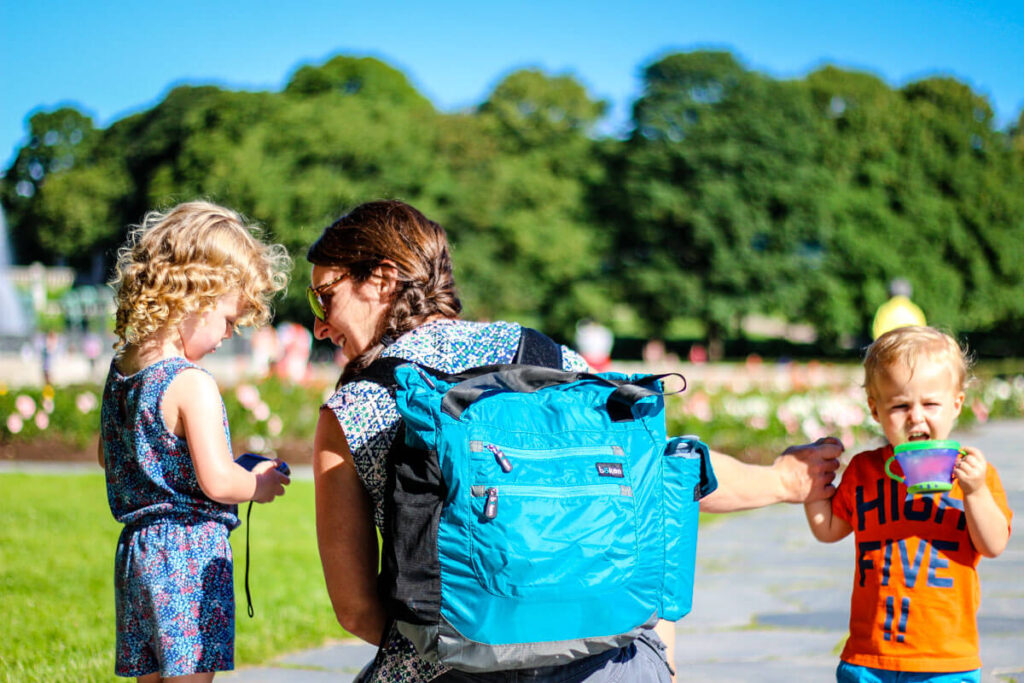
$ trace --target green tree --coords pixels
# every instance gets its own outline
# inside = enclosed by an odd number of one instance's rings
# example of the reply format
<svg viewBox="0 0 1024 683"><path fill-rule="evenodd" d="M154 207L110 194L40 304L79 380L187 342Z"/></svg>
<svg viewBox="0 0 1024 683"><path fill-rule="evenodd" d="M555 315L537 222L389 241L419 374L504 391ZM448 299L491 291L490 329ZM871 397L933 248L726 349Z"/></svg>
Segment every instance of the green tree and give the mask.
<svg viewBox="0 0 1024 683"><path fill-rule="evenodd" d="M912 110L907 133L912 146L909 150L932 190L935 219L921 226L934 255L929 264L918 264L927 286L918 298L934 320L960 330L988 329L1021 318L1024 311L1024 196L1024 178L1016 171L1007 135L994 129L992 112L986 100L966 85L950 78L931 78L908 85L902 92Z"/></svg>
<svg viewBox="0 0 1024 683"><path fill-rule="evenodd" d="M6 171L1 190L15 252L21 262L39 261L47 264L66 263L77 266L88 266L97 247L102 247L106 236L98 221L109 220L113 206L125 192L127 183L118 161L104 157L99 145L100 132L95 129L91 118L70 106L51 111L39 111L29 118L29 141L19 152L11 167Z"/></svg>
<svg viewBox="0 0 1024 683"><path fill-rule="evenodd" d="M432 109L431 103L415 89L401 72L375 58L358 58L343 56L337 56L320 66L307 65L299 68L289 81L284 90L286 95L301 96L313 96L331 93L342 96L353 97L380 102L401 108L421 108Z"/></svg>
<svg viewBox="0 0 1024 683"><path fill-rule="evenodd" d="M762 312L800 318L807 298L807 274L819 268L822 239L823 208L819 200L830 180L821 170L820 123L804 83L779 81L745 70L731 54L720 51L668 55L644 69L644 93L634 105L634 131L613 165L606 196L619 207L609 205L607 214L615 221L618 270L628 298L638 309L650 336L664 336L672 320L682 315L698 318L704 325L714 352L724 337L743 333L738 323L747 313Z"/></svg>
<svg viewBox="0 0 1024 683"><path fill-rule="evenodd" d="M577 321L583 317L604 317L609 307L609 287L602 271L606 249L604 237L593 229L587 199L589 189L603 174L590 133L607 106L590 98L581 84L570 76L550 76L535 70L514 71L499 84L473 115L449 118L442 141L455 193L447 193L438 206L452 237L459 280L468 313L475 317L516 319L568 340Z"/></svg>

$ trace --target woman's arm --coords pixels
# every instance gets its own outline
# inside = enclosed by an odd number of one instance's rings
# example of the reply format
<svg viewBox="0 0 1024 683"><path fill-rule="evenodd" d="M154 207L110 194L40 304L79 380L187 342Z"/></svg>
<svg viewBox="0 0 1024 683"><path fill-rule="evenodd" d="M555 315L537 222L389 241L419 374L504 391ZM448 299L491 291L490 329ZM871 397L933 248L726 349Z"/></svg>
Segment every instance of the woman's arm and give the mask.
<svg viewBox="0 0 1024 683"><path fill-rule="evenodd" d="M665 657L673 673L671 677L672 683L677 681L675 658L675 622L669 621L661 619L656 626L655 630L659 637L666 646Z"/></svg>
<svg viewBox="0 0 1024 683"><path fill-rule="evenodd" d="M284 486L290 482L289 478L274 469L279 461L274 460L259 464L250 472L235 463L225 435L222 418L223 406L216 383L211 376L198 370L190 369L184 371L172 381L163 398L162 409L168 428L175 433L183 434L187 441L200 488L211 499L221 503L234 504L252 500L263 503L284 494Z"/></svg>
<svg viewBox="0 0 1024 683"><path fill-rule="evenodd" d="M313 468L316 498L316 519L318 546L327 588L338 622L345 630L374 645L380 645L386 620L385 611L377 595L378 550L376 529L373 522L372 503L358 476L345 436L333 412L324 407L320 413L315 437Z"/></svg>
<svg viewBox="0 0 1024 683"><path fill-rule="evenodd" d="M750 509L781 502L797 503L830 498L836 488L831 484L838 466L838 459L843 450L842 443L833 437L825 437L811 444L789 447L769 466L746 464L734 458L714 451L710 454L713 468L719 487L700 502L702 512L719 513Z"/></svg>

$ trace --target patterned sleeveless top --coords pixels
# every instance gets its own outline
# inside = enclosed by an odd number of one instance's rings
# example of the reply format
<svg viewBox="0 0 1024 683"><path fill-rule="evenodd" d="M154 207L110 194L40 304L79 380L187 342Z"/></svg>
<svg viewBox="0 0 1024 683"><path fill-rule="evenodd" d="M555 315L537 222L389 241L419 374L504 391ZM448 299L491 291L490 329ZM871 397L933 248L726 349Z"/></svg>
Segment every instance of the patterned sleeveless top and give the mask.
<svg viewBox="0 0 1024 683"><path fill-rule="evenodd" d="M185 369L205 370L181 357L172 357L157 362L130 376L122 375L112 361L104 391L101 409L101 433L109 505L114 518L127 525L162 517L193 521L212 520L222 522L231 530L238 526L237 506L219 503L208 498L200 488L186 440L168 430L162 414L162 401L168 386ZM230 434L222 401L222 419L230 452Z"/></svg>
<svg viewBox="0 0 1024 683"><path fill-rule="evenodd" d="M383 498L385 479L385 459L399 428L400 418L395 402L386 389L373 382L355 381L340 387L324 404L333 411L343 429L358 474L374 505L374 522L379 529L383 524ZM380 357L400 357L449 373L457 373L476 366L510 363L517 349L521 333L521 325L505 322L481 323L447 319L429 322L405 334L384 350ZM373 680L391 683L424 683L443 673L446 668L419 657L410 641L393 629L378 658L378 664ZM588 366L578 354L562 346L563 366L564 370L585 371Z"/></svg>

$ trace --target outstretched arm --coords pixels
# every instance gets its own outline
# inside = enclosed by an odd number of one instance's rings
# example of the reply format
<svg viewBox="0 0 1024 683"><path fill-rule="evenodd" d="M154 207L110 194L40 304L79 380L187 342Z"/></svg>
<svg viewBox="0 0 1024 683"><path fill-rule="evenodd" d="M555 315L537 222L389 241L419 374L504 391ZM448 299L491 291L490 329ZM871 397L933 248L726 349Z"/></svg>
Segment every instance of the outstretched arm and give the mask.
<svg viewBox="0 0 1024 683"><path fill-rule="evenodd" d="M770 466L751 465L715 451L711 451L711 461L719 487L701 501L700 508L702 512L721 513L755 508L781 502L799 503L830 498L836 490L832 484L838 464L838 459L843 450L842 442L833 437L826 437L809 444L788 447Z"/></svg>
<svg viewBox="0 0 1024 683"><path fill-rule="evenodd" d="M313 469L315 484L317 540L327 588L338 622L345 630L374 645L380 645L386 620L384 608L377 595L378 551L376 529L373 522L372 503L358 476L345 436L333 412L325 407L320 413L315 439Z"/></svg>

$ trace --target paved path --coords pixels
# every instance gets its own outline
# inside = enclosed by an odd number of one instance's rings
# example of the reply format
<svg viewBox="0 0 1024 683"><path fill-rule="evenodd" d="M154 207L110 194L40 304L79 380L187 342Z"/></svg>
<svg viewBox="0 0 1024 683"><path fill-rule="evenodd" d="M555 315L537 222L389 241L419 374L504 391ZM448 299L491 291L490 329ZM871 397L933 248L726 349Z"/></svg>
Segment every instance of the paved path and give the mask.
<svg viewBox="0 0 1024 683"><path fill-rule="evenodd" d="M845 636L853 565L852 537L834 545L818 544L806 529L801 506L776 506L755 512L727 515L702 529L699 542L694 611L677 625L676 663L680 681L711 681L715 683L784 683L833 681L838 652ZM980 563L983 599L979 622L982 636L983 680L990 683L1024 679L1024 541L1019 532L1001 557ZM268 666L243 669L217 678L234 683L347 682L375 652L371 646L348 641L281 657ZM993 423L956 436L982 449L999 470L1013 510L1024 515L1024 453L1018 444L1024 443L1024 420Z"/></svg>
<svg viewBox="0 0 1024 683"><path fill-rule="evenodd" d="M710 681L714 683L781 683L833 681L839 650L846 633L849 592L853 569L852 537L832 546L816 543L806 529L801 506L778 506L754 512L726 515L700 530L694 611L677 625L676 663L680 681ZM979 619L984 681L991 683L1024 679L1024 539L1019 530L1004 554L994 560L983 560L980 566L983 600ZM231 683L347 683L376 650L368 645L346 641L281 657L266 666L246 668L217 677ZM1020 516L1024 510L1024 420L993 423L957 436L963 441L979 447L999 469L1011 506Z"/></svg>
<svg viewBox="0 0 1024 683"><path fill-rule="evenodd" d="M722 522L702 528L699 542L694 611L677 625L676 661L681 681L712 681L716 683L832 681L846 629L854 553L852 536L832 546L815 542L807 530L801 506L776 506L759 511L728 516ZM1024 679L1024 540L1019 532L999 559L983 559L979 566L983 598L979 619L984 682ZM956 437L981 449L998 468L1012 508L1020 516L1024 508L1024 425L1021 421L994 423Z"/></svg>

